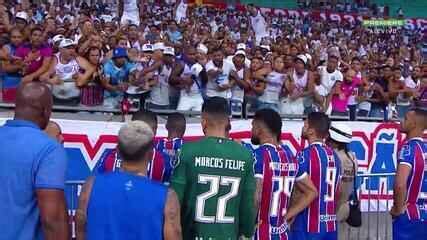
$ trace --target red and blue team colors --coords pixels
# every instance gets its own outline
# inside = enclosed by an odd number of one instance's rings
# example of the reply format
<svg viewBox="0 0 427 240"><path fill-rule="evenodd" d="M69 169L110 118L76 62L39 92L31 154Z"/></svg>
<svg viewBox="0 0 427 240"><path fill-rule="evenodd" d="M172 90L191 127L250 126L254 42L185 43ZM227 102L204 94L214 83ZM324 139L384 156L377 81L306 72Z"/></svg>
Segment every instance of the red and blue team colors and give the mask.
<svg viewBox="0 0 427 240"><path fill-rule="evenodd" d="M410 167L410 174L407 181L406 210L405 212L393 220L393 240L420 239L427 239L427 179L426 175L427 167L427 143L421 138L412 138L403 145L399 154L398 164L404 164Z"/></svg>
<svg viewBox="0 0 427 240"><path fill-rule="evenodd" d="M262 192L260 209L258 215L258 227L254 237L257 240L287 240L289 231L287 222L284 217L289 206L291 196L294 182L296 176L298 171L298 164L291 151L286 145L276 146L269 144L263 144L254 151L255 161L255 177L262 180Z"/></svg>
<svg viewBox="0 0 427 240"><path fill-rule="evenodd" d="M165 138L160 140L159 141L156 146L157 151L162 152L168 155L171 162L172 166L175 166L176 164L177 158L177 154L178 152L181 148L184 142L182 138L177 138L169 139Z"/></svg>
<svg viewBox="0 0 427 240"><path fill-rule="evenodd" d="M317 190L318 195L310 205L297 216L292 226L291 239L300 240L333 240L337 239L336 204L336 196L340 180L341 165L338 157L331 147L325 145L326 144L320 142L311 144L301 152L297 154L297 158L299 166L296 181L308 175Z"/></svg>
<svg viewBox="0 0 427 240"><path fill-rule="evenodd" d="M168 184L173 171L173 166L170 159L168 155L162 152L155 150L153 156L152 161L149 163L147 175L150 179L167 184ZM104 173L113 172L120 169L122 161L116 149L114 149L105 152L97 164L95 168L95 173L101 174Z"/></svg>

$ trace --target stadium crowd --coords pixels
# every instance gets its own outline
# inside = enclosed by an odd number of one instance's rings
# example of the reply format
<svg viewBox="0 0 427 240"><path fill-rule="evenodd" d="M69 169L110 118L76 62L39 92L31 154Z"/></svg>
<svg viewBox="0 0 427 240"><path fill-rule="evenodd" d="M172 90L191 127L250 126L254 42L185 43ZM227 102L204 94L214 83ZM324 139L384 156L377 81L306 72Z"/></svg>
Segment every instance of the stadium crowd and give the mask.
<svg viewBox="0 0 427 240"><path fill-rule="evenodd" d="M38 4L3 2L0 9L2 100L6 102L14 102L17 88L20 84L36 81L48 83L53 91L55 104L70 106L101 106L108 109L134 109L200 111L204 99L216 96L225 97L230 104L233 115L246 115L262 108L271 108L282 114L306 114L313 111L323 111L334 116L348 116L354 120L358 116L382 117L387 118L404 116L414 99L427 100L427 95L423 59L420 45L424 39L421 29L410 30L400 27L385 29L364 28L360 22L338 22L318 20L310 17L286 17L282 15L262 14L255 6L247 6L247 11L237 11L231 8L221 9L195 5L191 6L183 1L160 1L156 3L131 1L92 4L73 2L60 2Z"/></svg>

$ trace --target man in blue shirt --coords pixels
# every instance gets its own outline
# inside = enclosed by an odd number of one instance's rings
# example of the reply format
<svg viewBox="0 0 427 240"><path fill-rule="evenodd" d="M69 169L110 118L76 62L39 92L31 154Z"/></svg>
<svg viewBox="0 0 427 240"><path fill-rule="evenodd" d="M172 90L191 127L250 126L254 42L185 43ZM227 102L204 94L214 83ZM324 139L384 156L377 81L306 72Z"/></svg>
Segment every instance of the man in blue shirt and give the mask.
<svg viewBox="0 0 427 240"><path fill-rule="evenodd" d="M104 76L102 79L102 83L105 89L104 94L104 106L111 108L118 108L119 104L123 97L128 87L128 83L133 79L136 68L135 64L129 62L128 57L127 50L124 48L117 48L114 49L112 58L105 63L103 72Z"/></svg>
<svg viewBox="0 0 427 240"><path fill-rule="evenodd" d="M39 239L52 240L68 240L68 229L66 207L64 194L65 180L65 174L67 162L65 151L61 145L44 133L41 129L45 129L49 121L52 105L52 95L48 87L40 83L32 82L18 88L16 101L15 116L13 120L8 120L4 126L0 127L0 181L2 185L0 193L0 224L1 228L0 239L27 240Z"/></svg>

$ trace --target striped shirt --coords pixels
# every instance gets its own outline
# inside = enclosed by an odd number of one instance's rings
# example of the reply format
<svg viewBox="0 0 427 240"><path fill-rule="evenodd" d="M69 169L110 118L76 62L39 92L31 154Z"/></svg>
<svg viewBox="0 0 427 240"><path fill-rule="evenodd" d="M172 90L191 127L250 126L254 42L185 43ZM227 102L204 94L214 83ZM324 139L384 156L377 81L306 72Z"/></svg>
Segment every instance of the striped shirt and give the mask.
<svg viewBox="0 0 427 240"><path fill-rule="evenodd" d="M168 184L172 173L173 168L169 159L168 155L165 154L156 150L155 149L153 156L152 161L150 161L147 172L147 175L150 179L167 184ZM122 159L120 157L116 149L111 149L113 150L106 151L101 158L97 164L95 168L95 172L99 174L117 171L121 168Z"/></svg>
<svg viewBox="0 0 427 240"><path fill-rule="evenodd" d="M411 171L407 181L407 191L406 200L407 208L406 212L410 220L423 220L427 219L427 179L426 175L427 167L427 145L425 141L421 138L412 138L405 143L401 148L400 155L398 160L398 164L403 164L409 166L411 169Z"/></svg>
<svg viewBox="0 0 427 240"><path fill-rule="evenodd" d="M258 221L259 225L255 235L254 239L266 240L273 239L282 239L287 240L289 231L287 222L285 221L285 217L289 205L295 179L298 169L298 164L291 151L286 145L276 146L269 144L264 144L254 151L256 161L255 166L255 177L262 180L262 190L261 203L258 215Z"/></svg>
<svg viewBox="0 0 427 240"><path fill-rule="evenodd" d="M315 233L334 232L337 230L336 215L336 205L338 188L340 181L341 165L339 159L333 149L320 142L318 143L313 143L301 152L297 154L297 159L299 163L298 175L297 176L296 181L301 180L304 176L309 176L319 194L307 208L297 216L293 228L303 232Z"/></svg>

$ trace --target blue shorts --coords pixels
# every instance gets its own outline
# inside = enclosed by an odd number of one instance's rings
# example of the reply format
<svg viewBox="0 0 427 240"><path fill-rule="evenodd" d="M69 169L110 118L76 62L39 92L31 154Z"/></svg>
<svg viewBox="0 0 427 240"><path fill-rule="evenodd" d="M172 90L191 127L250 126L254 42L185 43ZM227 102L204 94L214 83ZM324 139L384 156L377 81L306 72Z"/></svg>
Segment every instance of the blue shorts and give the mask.
<svg viewBox="0 0 427 240"><path fill-rule="evenodd" d="M405 213L406 214L402 214L393 220L393 240L410 240L427 239L427 222L423 221L415 220L409 220L407 214Z"/></svg>
<svg viewBox="0 0 427 240"><path fill-rule="evenodd" d="M311 233L300 231L296 230L298 231L291 231L290 235L289 236L289 240L337 240L337 231L333 232L315 233Z"/></svg>

